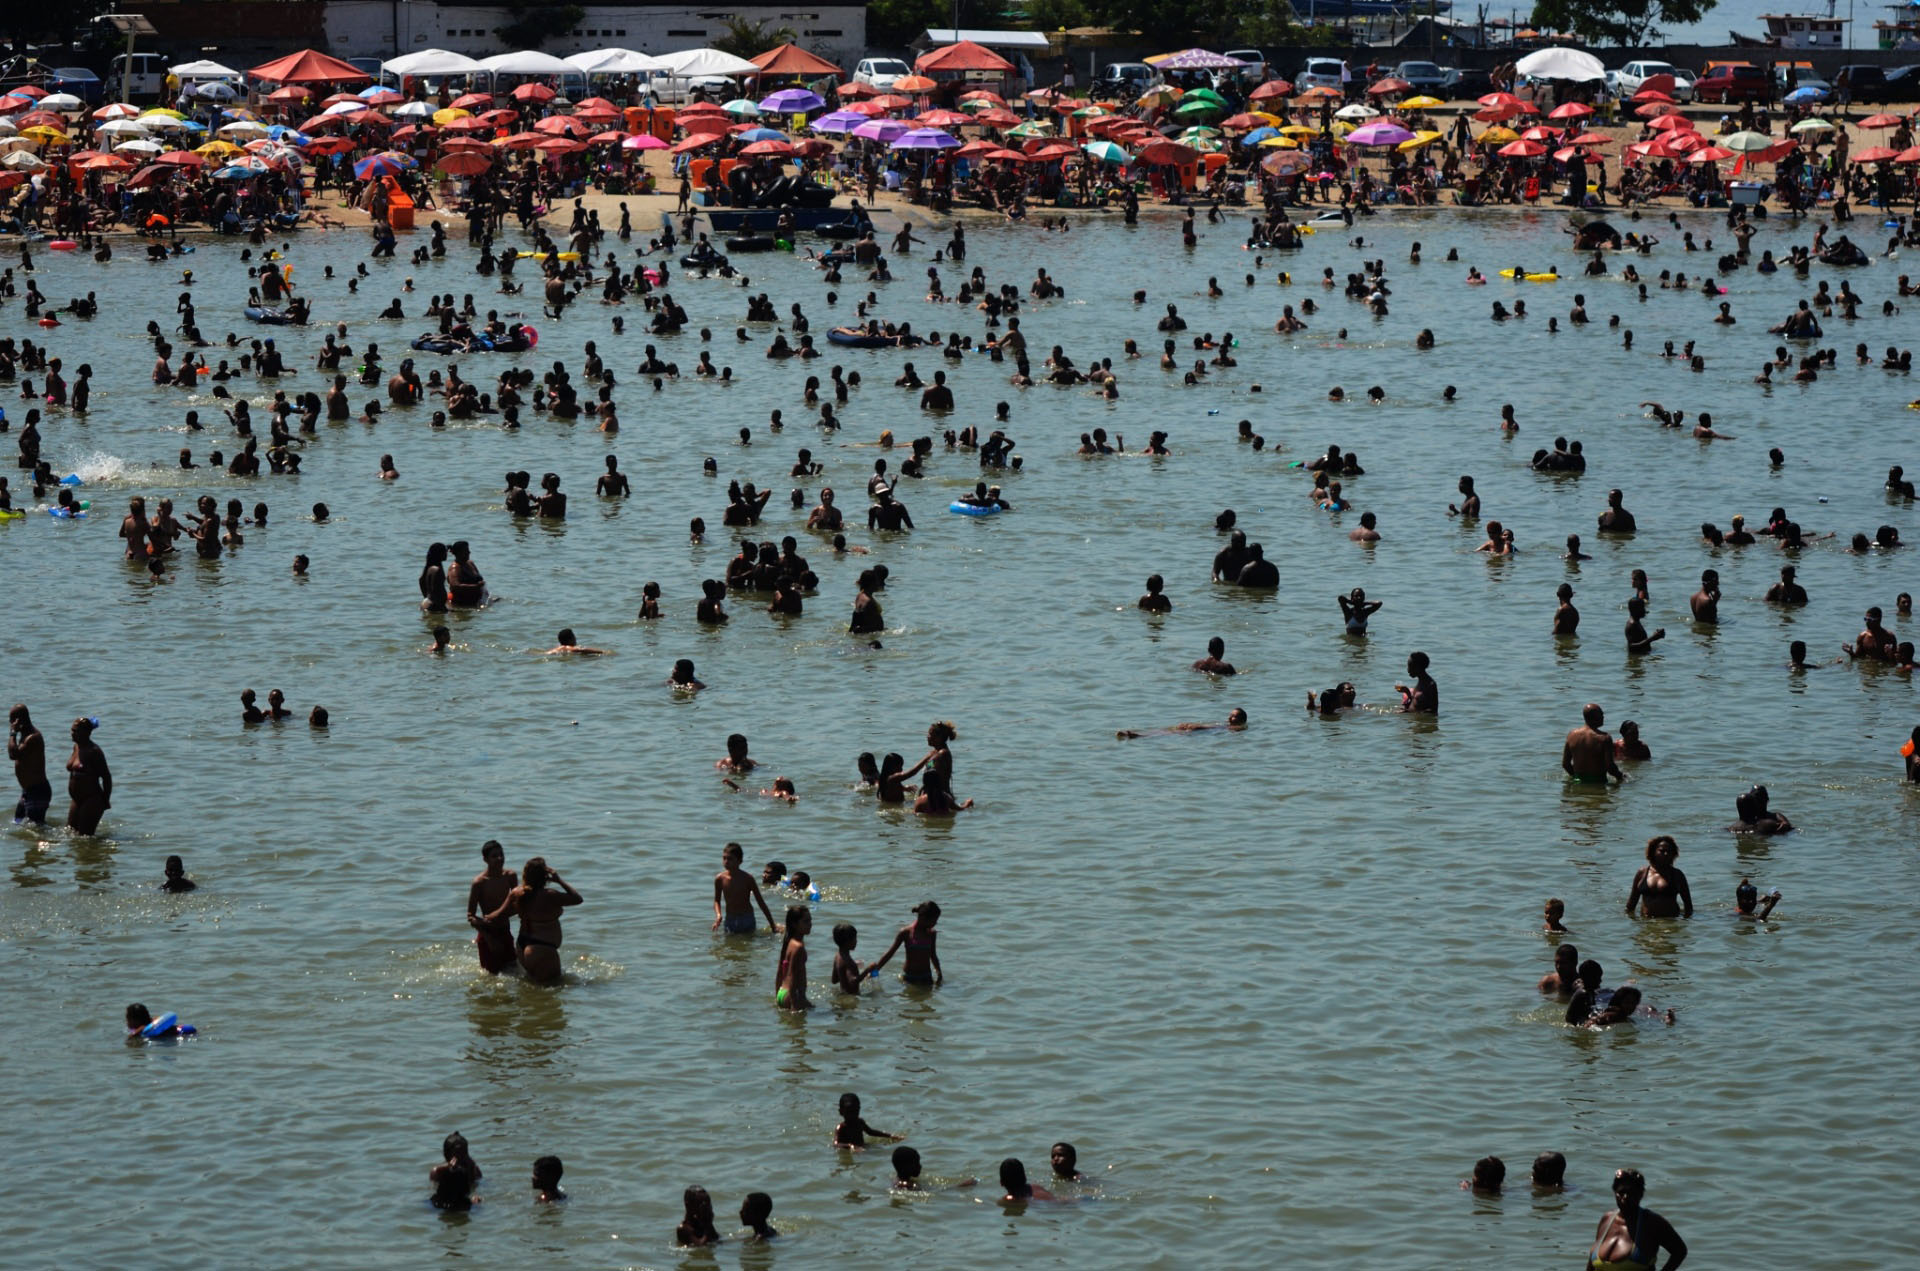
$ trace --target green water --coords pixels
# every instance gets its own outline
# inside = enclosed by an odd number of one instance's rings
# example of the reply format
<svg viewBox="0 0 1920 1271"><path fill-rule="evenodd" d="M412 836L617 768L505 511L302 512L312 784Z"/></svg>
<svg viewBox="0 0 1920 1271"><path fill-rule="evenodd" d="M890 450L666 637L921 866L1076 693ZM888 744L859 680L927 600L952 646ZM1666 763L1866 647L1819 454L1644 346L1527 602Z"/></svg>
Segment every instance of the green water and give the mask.
<svg viewBox="0 0 1920 1271"><path fill-rule="evenodd" d="M1896 750L1915 721L1913 682L1888 670L1786 669L1791 638L1825 658L1918 578L1909 557L1840 551L1852 531L1920 524L1878 488L1888 464L1917 469L1909 378L1852 365L1852 344L1907 344L1913 319L1878 315L1903 260L1849 272L1872 317L1827 327L1842 364L1812 385L1752 386L1776 321L1824 275L1726 278L1739 326L1713 327L1705 299L1600 280L1463 288L1465 266L1577 265L1553 216L1447 214L1320 234L1246 288L1238 224L1213 227L1189 256L1173 223L970 231L971 265L1021 287L1043 265L1068 292L1021 315L1033 351L1116 357L1122 397L1007 385L1011 366L948 362L960 408L942 423L892 385L902 354L841 350L807 367L734 342L746 294L717 280L673 283L695 327L655 344L690 370L706 325L735 383L642 384L638 308L619 338L592 299L542 329L537 368L595 341L620 378L618 439L531 415L518 435L477 420L432 432L421 409L320 431L297 478L171 472L178 447L235 449L228 429L187 437L184 410L219 418L212 398L149 385L148 318L168 326L179 265L192 266L202 329L247 334L239 246L209 243L173 265L34 256L49 297L99 292L101 318L43 333L8 302L4 330L96 368L92 413L43 425L55 470L85 475L93 518L0 522L1 665L64 759L66 721L96 713L117 786L101 839L10 830L0 908L16 1166L10 1247L25 1265L314 1265L829 1266L1572 1266L1586 1252L1615 1167L1637 1166L1702 1265L1881 1268L1902 1262L1915 1181L1903 1108L1920 1026L1881 973L1911 952L1917 806ZM1006 398L1025 470L1002 478L1014 514L962 519L943 507L981 475L971 455L936 447L929 478L901 489L919 528L841 560L785 504L794 449L812 447L854 521L878 434L986 426ZM555 991L477 973L461 905L486 838L552 861L587 898L566 916L567 983ZM712 937L709 882L728 838L820 880L812 1014L772 1007L773 943ZM724 630L693 623L699 581L725 570L724 485L733 476L777 490L757 538L796 533L822 584L800 619L773 619L741 595ZM311 233L290 254L319 321L379 341L389 366L424 321L372 322L402 279L507 307L465 254L428 266L374 262L358 297L343 288L364 239ZM272 524L215 564L183 558L159 587L122 561L113 528L128 495L192 497L269 501ZM1576 1033L1532 989L1552 958L1538 915L1549 894L1566 899L1575 943L1680 1021ZM826 992L832 923L852 921L872 958L924 898L939 900L946 985L929 995L892 977L854 1003ZM802 260L747 257L754 290L806 305L817 337L871 288L891 318L981 335L981 315L923 302L920 254L886 287L848 276L834 309ZM853 787L860 750L919 756L931 720L956 721L955 788L978 805L951 822L883 810ZM1617 792L1567 788L1556 758L1586 700L1639 723L1656 757ZM496 603L453 620L456 655L432 657L413 582L428 542L470 539ZM1236 332L1240 366L1189 390L1147 360L1117 362L1172 300L1199 331ZM1784 557L1770 544L1710 552L1696 527L1782 506L1825 540L1798 556L1806 610L1760 604ZM1437 725L1382 712L1308 718L1303 694L1347 678L1386 705L1411 649L1430 652L1445 706ZM886 1151L835 1154L835 1098L848 1089L958 1190L889 1196ZM748 1190L772 1194L778 1245L674 1251L683 1187L711 1190L725 1231ZM1700 910L1690 923L1626 919L1627 884L1652 833L1676 835ZM1209 588L1214 515L1229 505L1282 571L1276 596ZM1073 1140L1090 1179L1068 1204L1005 1210L991 1181L1010 1154L1042 1181L1053 1140ZM430 1210L424 1173L457 1128L488 1173L470 1216ZM1330 519L1289 464L1336 442L1360 453L1354 513ZM559 472L573 500L565 525L514 522L501 508L503 471ZM833 438L807 424L801 382L837 362L864 375ZM1760 780L1803 832L1771 842L1726 834L1735 795ZM1445 509L1466 472L1521 551L1493 560ZM1385 321L1309 282L1383 257L1395 295ZM843 634L859 569L888 564L883 650ZM1646 569L1665 643L1632 660L1620 636L1632 568ZM201 1027L191 1044L127 1048L119 1017L135 999ZM1738 441L1701 444L1640 417L1642 399L1711 414ZM711 766L730 731L748 734L768 780L731 793ZM1098 425L1138 446L1165 428L1173 457L1076 458L1078 434ZM1526 458L1558 432L1586 443L1581 480L1535 476ZM1114 730L1220 718L1237 705L1249 731L1117 742ZM526 1170L549 1151L566 1161L567 1207L531 1207ZM1358 584L1386 604L1364 641L1344 636L1334 597ZM241 728L241 688L285 690L295 722ZM1530 1196L1526 1163L1547 1148L1568 1154L1570 1194ZM1640 518L1637 539L1599 542L1591 529L1612 485ZM1722 574L1721 627L1691 625L1685 600L1703 567ZM1489 1152L1508 1161L1508 1195L1473 1200L1456 1185ZM1787 897L1763 927L1731 913L1741 876ZM275 332L306 391L323 326ZM562 625L616 656L592 662L538 658ZM1243 675L1221 683L1186 669L1217 633ZM1712 267L1672 231L1642 272ZM1586 615L1578 643L1548 634L1560 581ZM635 481L628 501L591 495L609 449ZM1272 335L1280 303L1320 302L1304 336ZM154 886L177 851L202 889L175 899ZM1699 339L1705 374L1654 356L1664 340ZM689 701L662 684L680 656L712 687ZM1149 572L1166 576L1171 616L1132 607ZM1377 511L1385 540L1371 550L1346 540L1360 509ZM1385 388L1384 404L1326 402L1330 385ZM1580 290L1596 325L1547 335ZM1754 242L1777 252L1809 235L1775 219ZM634 620L646 580L662 583L665 619ZM1521 296L1535 316L1496 327L1488 305ZM777 773L798 783L797 807L755 795ZM1595 558L1570 572L1558 548L1573 531ZM1233 440L1243 416L1269 440L1264 454ZM504 361L469 356L461 371L487 383Z"/></svg>

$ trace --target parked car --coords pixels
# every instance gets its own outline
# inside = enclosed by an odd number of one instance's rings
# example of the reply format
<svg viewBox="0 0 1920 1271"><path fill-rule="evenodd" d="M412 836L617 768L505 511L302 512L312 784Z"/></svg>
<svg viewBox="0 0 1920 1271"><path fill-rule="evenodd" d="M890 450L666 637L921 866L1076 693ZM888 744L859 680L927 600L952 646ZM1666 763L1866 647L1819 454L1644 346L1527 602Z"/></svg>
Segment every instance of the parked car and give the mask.
<svg viewBox="0 0 1920 1271"><path fill-rule="evenodd" d="M1888 78L1884 68L1869 64L1854 64L1841 67L1832 80L1835 99L1866 103L1884 103L1895 100L1889 89Z"/></svg>
<svg viewBox="0 0 1920 1271"><path fill-rule="evenodd" d="M1442 68L1430 61L1405 61L1398 64L1392 72L1393 76L1407 82L1414 93L1441 94L1447 90L1446 74Z"/></svg>
<svg viewBox="0 0 1920 1271"><path fill-rule="evenodd" d="M1771 97L1772 85L1766 72L1748 63L1719 63L1711 66L1697 80L1694 89L1695 100L1702 103L1765 102Z"/></svg>
<svg viewBox="0 0 1920 1271"><path fill-rule="evenodd" d="M1096 96L1109 96L1122 101L1139 95L1162 81L1160 74L1150 65L1138 62L1114 62L1102 67L1091 87Z"/></svg>
<svg viewBox="0 0 1920 1271"><path fill-rule="evenodd" d="M858 63L853 78L855 82L863 83L882 90L890 89L896 80L910 76L913 72L906 62L895 58L867 58Z"/></svg>
<svg viewBox="0 0 1920 1271"><path fill-rule="evenodd" d="M1301 71L1295 79L1296 92L1302 92L1310 88L1323 87L1339 91L1344 89L1343 73L1346 69L1345 63L1338 58L1310 57L1306 61Z"/></svg>
<svg viewBox="0 0 1920 1271"><path fill-rule="evenodd" d="M1788 82L1787 67L1775 66L1775 90L1783 99L1789 92L1804 88L1813 88L1826 93L1830 99L1834 94L1834 89L1829 81L1807 70L1799 71L1793 78L1793 82L1791 88Z"/></svg>
<svg viewBox="0 0 1920 1271"><path fill-rule="evenodd" d="M1619 98L1629 98L1639 91L1645 80L1660 74L1673 75L1678 82L1680 70L1668 62L1651 60L1631 61L1618 69L1606 71L1605 85L1609 92Z"/></svg>
<svg viewBox="0 0 1920 1271"><path fill-rule="evenodd" d="M159 53L122 54L114 58L107 91L115 100L133 101L156 100L164 89L170 59Z"/></svg>
<svg viewBox="0 0 1920 1271"><path fill-rule="evenodd" d="M1487 70L1470 68L1446 68L1445 96L1454 99L1474 100L1494 92L1490 74Z"/></svg>
<svg viewBox="0 0 1920 1271"><path fill-rule="evenodd" d="M98 76L87 67L53 67L53 77L48 86L52 92L72 94L89 105L98 105L104 100L105 86Z"/></svg>
<svg viewBox="0 0 1920 1271"><path fill-rule="evenodd" d="M376 82L380 82L382 76L383 60L376 57L351 57L344 60L370 77Z"/></svg>
<svg viewBox="0 0 1920 1271"><path fill-rule="evenodd" d="M1920 100L1920 65L1908 65L1886 70L1886 87L1889 101L1898 102L1908 102Z"/></svg>
<svg viewBox="0 0 1920 1271"><path fill-rule="evenodd" d="M1672 72L1675 80L1675 88L1671 94L1677 102L1689 102L1694 100L1694 93L1697 77L1692 70L1681 68Z"/></svg>
<svg viewBox="0 0 1920 1271"><path fill-rule="evenodd" d="M1244 67L1227 73L1249 88L1259 85L1276 76L1262 51L1256 49L1235 49L1226 51L1224 55L1246 63Z"/></svg>
<svg viewBox="0 0 1920 1271"><path fill-rule="evenodd" d="M681 78L665 74L657 74L651 78L651 90L656 101L665 104L677 104L701 99L718 104L739 97L741 93L738 83L729 77L711 75L688 78Z"/></svg>

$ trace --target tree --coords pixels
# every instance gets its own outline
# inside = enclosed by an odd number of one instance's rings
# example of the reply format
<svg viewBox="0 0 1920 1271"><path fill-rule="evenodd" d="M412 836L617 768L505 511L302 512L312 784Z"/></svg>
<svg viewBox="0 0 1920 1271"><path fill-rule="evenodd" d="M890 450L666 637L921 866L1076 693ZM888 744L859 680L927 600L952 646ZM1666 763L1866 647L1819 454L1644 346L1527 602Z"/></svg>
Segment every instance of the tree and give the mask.
<svg viewBox="0 0 1920 1271"><path fill-rule="evenodd" d="M781 27L770 30L766 21L752 22L736 15L726 21L726 33L713 42L713 48L744 58L751 58L757 54L794 41L797 33L790 27Z"/></svg>
<svg viewBox="0 0 1920 1271"><path fill-rule="evenodd" d="M950 19L950 6L943 0L870 0L868 7L868 39L871 46L877 48L903 47L909 44L926 29L947 26Z"/></svg>
<svg viewBox="0 0 1920 1271"><path fill-rule="evenodd" d="M585 10L579 5L567 3L551 3L546 0L523 0L507 9L512 21L493 30L510 49L535 49L548 40L564 34L576 27L585 16Z"/></svg>
<svg viewBox="0 0 1920 1271"><path fill-rule="evenodd" d="M1570 32L1590 45L1635 48L1661 42L1657 23L1696 24L1715 6L1716 0L1537 0L1530 19L1536 26Z"/></svg>

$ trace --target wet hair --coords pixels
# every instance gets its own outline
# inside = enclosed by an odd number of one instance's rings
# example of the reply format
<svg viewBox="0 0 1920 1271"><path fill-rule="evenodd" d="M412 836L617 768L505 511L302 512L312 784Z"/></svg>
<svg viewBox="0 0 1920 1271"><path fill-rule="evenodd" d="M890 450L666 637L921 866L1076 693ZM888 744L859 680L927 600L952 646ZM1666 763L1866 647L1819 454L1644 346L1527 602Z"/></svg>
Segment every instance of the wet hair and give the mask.
<svg viewBox="0 0 1920 1271"><path fill-rule="evenodd" d="M929 729L929 741L933 744L940 745L958 739L956 726L950 721L936 721Z"/></svg>
<svg viewBox="0 0 1920 1271"><path fill-rule="evenodd" d="M919 917L930 921L938 919L941 913L941 908L937 903L931 900L927 900L915 906L912 911Z"/></svg>
<svg viewBox="0 0 1920 1271"><path fill-rule="evenodd" d="M1612 1186L1615 1193L1626 1192L1637 1197L1644 1195L1646 1186L1645 1179L1641 1172L1635 1169L1625 1168L1616 1172Z"/></svg>
<svg viewBox="0 0 1920 1271"><path fill-rule="evenodd" d="M833 941L837 947L844 950L853 948L857 940L857 930L853 924L843 922L835 925L832 932Z"/></svg>
<svg viewBox="0 0 1920 1271"><path fill-rule="evenodd" d="M535 891L543 890L548 880L550 872L543 857L536 856L526 861L522 873L523 884Z"/></svg>
<svg viewBox="0 0 1920 1271"><path fill-rule="evenodd" d="M1662 848L1670 849L1676 858L1680 852L1676 841L1671 835L1660 835L1649 839L1646 848L1646 858L1651 862L1656 852Z"/></svg>
<svg viewBox="0 0 1920 1271"><path fill-rule="evenodd" d="M1537 1186L1560 1186L1564 1178L1566 1163L1564 1155L1558 1152L1550 1151L1538 1154L1532 1165L1532 1183Z"/></svg>
<svg viewBox="0 0 1920 1271"><path fill-rule="evenodd" d="M444 1138L442 1150L444 1160L465 1160L469 1158L470 1154L468 1142L460 1132L452 1132Z"/></svg>
<svg viewBox="0 0 1920 1271"><path fill-rule="evenodd" d="M1033 1188L1028 1181L1024 1165L1019 1159L1010 1157L1003 1160L999 1168L999 1176L1001 1184L1008 1194L1019 1199L1031 1198Z"/></svg>
<svg viewBox="0 0 1920 1271"><path fill-rule="evenodd" d="M143 1003L134 1003L127 1006L125 1015L127 1028L131 1030L144 1028L152 1022L153 1018L148 1008Z"/></svg>
<svg viewBox="0 0 1920 1271"><path fill-rule="evenodd" d="M545 1184L557 1184L564 1173L564 1168L560 1158L554 1155L545 1155L536 1159L533 1165L533 1178Z"/></svg>
<svg viewBox="0 0 1920 1271"><path fill-rule="evenodd" d="M773 1203L770 1196L763 1192L752 1192L745 1197L741 1211L743 1220L752 1225L764 1224L771 1214Z"/></svg>
<svg viewBox="0 0 1920 1271"><path fill-rule="evenodd" d="M916 1178L921 1172L920 1155L916 1149L906 1146L899 1146L894 1149L891 1155L891 1163L897 1178L904 1181Z"/></svg>
<svg viewBox="0 0 1920 1271"><path fill-rule="evenodd" d="M1477 1161L1473 1168L1473 1187L1480 1189L1498 1191L1503 1183L1506 1170L1503 1160L1496 1156L1488 1156Z"/></svg>
<svg viewBox="0 0 1920 1271"><path fill-rule="evenodd" d="M844 1093L839 1097L837 1105L840 1115L844 1117L859 1116L861 1103L858 1095L851 1092Z"/></svg>

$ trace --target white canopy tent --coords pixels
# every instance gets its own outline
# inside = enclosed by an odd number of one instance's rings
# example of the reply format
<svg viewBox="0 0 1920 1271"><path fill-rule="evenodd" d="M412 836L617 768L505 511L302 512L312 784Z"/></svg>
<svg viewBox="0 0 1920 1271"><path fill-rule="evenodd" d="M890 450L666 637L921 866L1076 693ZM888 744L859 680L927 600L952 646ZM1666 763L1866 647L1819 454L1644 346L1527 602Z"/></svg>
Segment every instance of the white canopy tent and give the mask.
<svg viewBox="0 0 1920 1271"><path fill-rule="evenodd" d="M669 63L664 59L625 48L607 48L574 54L564 59L572 68L587 74L634 74L669 70Z"/></svg>
<svg viewBox="0 0 1920 1271"><path fill-rule="evenodd" d="M545 76L560 76L570 73L577 73L577 68L550 54L530 50L499 54L480 60L475 69L490 73Z"/></svg>
<svg viewBox="0 0 1920 1271"><path fill-rule="evenodd" d="M170 66L168 70L183 81L218 79L229 79L239 81L242 77L242 72L211 60L201 59Z"/></svg>
<svg viewBox="0 0 1920 1271"><path fill-rule="evenodd" d="M1552 47L1538 50L1523 57L1514 64L1517 73L1539 79L1562 80L1578 82L1598 81L1605 79L1606 69L1599 59L1590 54L1573 49Z"/></svg>
<svg viewBox="0 0 1920 1271"><path fill-rule="evenodd" d="M382 64L382 71L397 76L439 76L472 74L486 69L477 61L464 55L440 49L427 49L398 57Z"/></svg>
<svg viewBox="0 0 1920 1271"><path fill-rule="evenodd" d="M663 68L674 76L688 79L706 76L737 76L757 73L760 68L753 62L713 48L699 48L662 55Z"/></svg>

